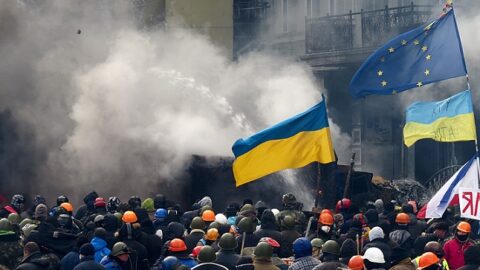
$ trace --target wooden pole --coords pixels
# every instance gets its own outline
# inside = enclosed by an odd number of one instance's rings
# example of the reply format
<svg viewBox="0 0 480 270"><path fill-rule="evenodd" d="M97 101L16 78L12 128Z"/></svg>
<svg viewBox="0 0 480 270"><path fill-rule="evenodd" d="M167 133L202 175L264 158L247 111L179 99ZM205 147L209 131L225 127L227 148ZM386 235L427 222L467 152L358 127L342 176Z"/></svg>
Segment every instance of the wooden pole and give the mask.
<svg viewBox="0 0 480 270"><path fill-rule="evenodd" d="M349 170L346 178L344 190L343 198L347 198L349 193L349 188L351 177L352 174L355 161L355 153L352 153L352 156Z"/></svg>
<svg viewBox="0 0 480 270"><path fill-rule="evenodd" d="M320 190L321 172L321 165L318 161L317 166L317 170L316 185L315 196L315 200L314 204L315 208L317 208L319 207L320 195Z"/></svg>

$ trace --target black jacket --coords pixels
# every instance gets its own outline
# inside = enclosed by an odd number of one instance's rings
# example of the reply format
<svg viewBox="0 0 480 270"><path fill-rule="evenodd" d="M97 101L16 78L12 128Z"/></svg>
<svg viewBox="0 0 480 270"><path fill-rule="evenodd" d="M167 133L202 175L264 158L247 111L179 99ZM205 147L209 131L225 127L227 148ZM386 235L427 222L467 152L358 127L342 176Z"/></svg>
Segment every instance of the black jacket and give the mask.
<svg viewBox="0 0 480 270"><path fill-rule="evenodd" d="M48 269L50 265L50 263L48 259L42 257L41 253L37 251L26 257L20 262L19 266L17 266L16 270L37 270Z"/></svg>
<svg viewBox="0 0 480 270"><path fill-rule="evenodd" d="M195 247L196 247L198 242L203 238L205 234L204 231L195 229L190 232L190 234L185 237L185 243L187 247L187 252L190 253L192 252Z"/></svg>
<svg viewBox="0 0 480 270"><path fill-rule="evenodd" d="M216 263L220 264L226 267L230 270L235 270L236 268L237 263L240 258L240 255L236 254L234 250L229 251L225 250L220 250L217 254L216 253L217 257Z"/></svg>
<svg viewBox="0 0 480 270"><path fill-rule="evenodd" d="M86 256L81 259L80 262L73 270L105 270L105 268L100 264L94 261L93 256Z"/></svg>

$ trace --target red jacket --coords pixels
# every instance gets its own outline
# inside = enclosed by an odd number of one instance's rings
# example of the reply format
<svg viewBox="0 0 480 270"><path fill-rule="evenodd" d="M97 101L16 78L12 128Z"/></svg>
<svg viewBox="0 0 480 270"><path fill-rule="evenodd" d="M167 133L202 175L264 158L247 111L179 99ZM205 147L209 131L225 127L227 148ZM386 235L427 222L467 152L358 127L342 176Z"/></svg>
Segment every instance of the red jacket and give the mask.
<svg viewBox="0 0 480 270"><path fill-rule="evenodd" d="M465 250L474 245L474 241L468 240L463 243L459 242L456 238L453 238L445 243L443 249L445 254L445 258L447 261L450 268L450 270L456 270L461 267L465 265L464 258L464 254Z"/></svg>

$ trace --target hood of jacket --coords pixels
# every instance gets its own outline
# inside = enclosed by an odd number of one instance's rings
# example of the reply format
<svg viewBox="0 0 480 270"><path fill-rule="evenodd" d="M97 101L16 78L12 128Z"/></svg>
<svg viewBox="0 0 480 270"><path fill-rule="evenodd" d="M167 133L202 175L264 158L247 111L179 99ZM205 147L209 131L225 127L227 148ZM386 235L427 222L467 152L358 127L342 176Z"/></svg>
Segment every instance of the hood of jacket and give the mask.
<svg viewBox="0 0 480 270"><path fill-rule="evenodd" d="M181 223L177 222L172 222L168 224L167 229L167 239L170 240L176 238L183 238L185 229L183 225Z"/></svg>
<svg viewBox="0 0 480 270"><path fill-rule="evenodd" d="M353 239L347 238L343 243L340 250L340 257L342 258L346 258L351 257L357 254L357 250L355 241L351 240Z"/></svg>
<svg viewBox="0 0 480 270"><path fill-rule="evenodd" d="M274 230L277 229L276 219L272 211L271 211L267 209L267 210L264 211L261 218L261 229L270 229Z"/></svg>
<svg viewBox="0 0 480 270"><path fill-rule="evenodd" d="M98 237L93 237L91 241L91 243L95 249L95 251L98 251L106 247L107 245L106 241Z"/></svg>

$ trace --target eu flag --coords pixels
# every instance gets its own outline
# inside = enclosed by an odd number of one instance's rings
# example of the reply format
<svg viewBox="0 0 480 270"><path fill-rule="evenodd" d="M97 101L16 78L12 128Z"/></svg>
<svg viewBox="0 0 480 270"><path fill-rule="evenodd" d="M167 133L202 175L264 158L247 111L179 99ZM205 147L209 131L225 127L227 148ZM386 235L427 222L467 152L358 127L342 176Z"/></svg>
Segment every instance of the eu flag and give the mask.
<svg viewBox="0 0 480 270"><path fill-rule="evenodd" d="M431 83L451 78L462 76L467 74L462 48L453 9L452 9L438 19L400 35L391 40L371 55L367 59L358 70L350 83L349 89L352 96L358 98L373 94L384 95L393 94Z"/></svg>

